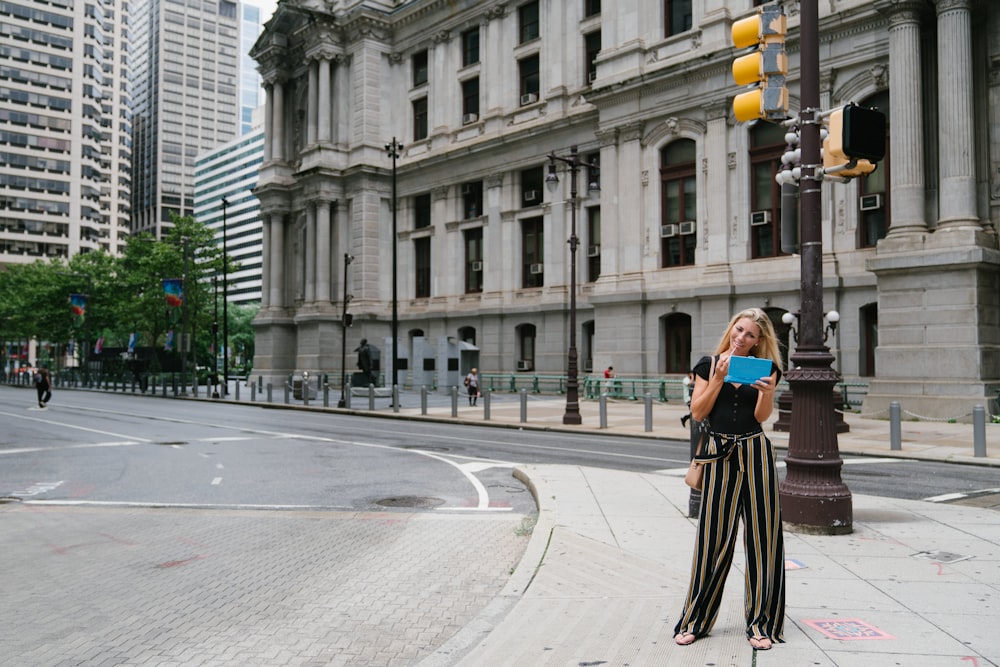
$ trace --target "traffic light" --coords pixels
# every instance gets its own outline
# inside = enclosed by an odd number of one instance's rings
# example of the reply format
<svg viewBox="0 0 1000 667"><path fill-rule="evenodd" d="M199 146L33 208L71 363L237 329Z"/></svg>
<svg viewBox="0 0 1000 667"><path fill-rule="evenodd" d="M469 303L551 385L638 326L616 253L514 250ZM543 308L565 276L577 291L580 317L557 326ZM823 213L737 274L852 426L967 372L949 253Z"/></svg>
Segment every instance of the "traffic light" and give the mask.
<svg viewBox="0 0 1000 667"><path fill-rule="evenodd" d="M733 111L737 120L743 122L757 119L776 120L786 120L788 109L788 92L786 87L787 59L785 49L786 19L782 5L759 6L757 14L734 22L730 30L735 48L757 47L754 52L735 58L732 67L734 80L739 85L756 84L756 89L736 95L733 104Z"/></svg>
<svg viewBox="0 0 1000 667"><path fill-rule="evenodd" d="M851 103L831 112L828 121L828 134L823 143L824 173L841 178L850 178L870 174L876 169L878 161L885 157L886 131L886 119L884 114L873 108L864 108Z"/></svg>

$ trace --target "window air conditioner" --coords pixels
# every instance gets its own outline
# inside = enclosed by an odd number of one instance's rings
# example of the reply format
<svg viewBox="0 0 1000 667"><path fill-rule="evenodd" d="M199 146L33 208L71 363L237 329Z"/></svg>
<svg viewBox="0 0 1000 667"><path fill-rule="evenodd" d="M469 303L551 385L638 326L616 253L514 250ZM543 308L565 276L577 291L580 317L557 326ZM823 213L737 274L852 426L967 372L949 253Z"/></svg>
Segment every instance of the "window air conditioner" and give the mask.
<svg viewBox="0 0 1000 667"><path fill-rule="evenodd" d="M596 257L600 255L600 245L589 245L587 251L587 257Z"/></svg>
<svg viewBox="0 0 1000 667"><path fill-rule="evenodd" d="M530 264L529 268L529 272L536 275L543 273L543 264L539 263Z"/></svg>
<svg viewBox="0 0 1000 667"><path fill-rule="evenodd" d="M593 71L588 73L588 82L593 83L594 81L597 77L597 71Z"/></svg>
<svg viewBox="0 0 1000 667"><path fill-rule="evenodd" d="M538 190L526 190L523 194L523 200L527 202L536 201L538 194Z"/></svg>
<svg viewBox="0 0 1000 667"><path fill-rule="evenodd" d="M670 223L661 226L660 231L660 237L666 238L673 237L677 235L677 224Z"/></svg>
<svg viewBox="0 0 1000 667"><path fill-rule="evenodd" d="M474 272L481 272L483 267L483 265L482 261L473 261L472 263L471 270Z"/></svg>
<svg viewBox="0 0 1000 667"><path fill-rule="evenodd" d="M882 194L871 194L869 195L865 195L860 197L860 211L866 211L877 210L882 208Z"/></svg>
<svg viewBox="0 0 1000 667"><path fill-rule="evenodd" d="M533 366L531 360L518 360L517 365L517 371L531 371Z"/></svg>
<svg viewBox="0 0 1000 667"><path fill-rule="evenodd" d="M583 372L587 373L592 372L593 368L592 360L585 360L582 365L583 369Z"/></svg>
<svg viewBox="0 0 1000 667"><path fill-rule="evenodd" d="M474 113L467 113L463 115L463 124L467 124L474 123L478 121L478 114Z"/></svg>
<svg viewBox="0 0 1000 667"><path fill-rule="evenodd" d="M527 93L522 95L521 94L520 102L522 106L532 104L537 102L538 98L537 94L533 93Z"/></svg>
<svg viewBox="0 0 1000 667"><path fill-rule="evenodd" d="M689 235L695 233L695 222L691 221L685 221L679 223L679 227L678 232L682 235Z"/></svg>
<svg viewBox="0 0 1000 667"><path fill-rule="evenodd" d="M770 211L762 210L764 211L756 211L751 213L750 222L751 226L760 226L769 224L771 219Z"/></svg>

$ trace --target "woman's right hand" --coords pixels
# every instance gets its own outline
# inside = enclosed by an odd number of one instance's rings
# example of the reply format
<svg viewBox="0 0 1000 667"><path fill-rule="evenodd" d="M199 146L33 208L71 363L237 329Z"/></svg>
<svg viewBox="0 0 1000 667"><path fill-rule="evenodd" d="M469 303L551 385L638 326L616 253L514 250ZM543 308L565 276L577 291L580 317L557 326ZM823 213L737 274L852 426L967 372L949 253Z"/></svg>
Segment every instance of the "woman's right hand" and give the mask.
<svg viewBox="0 0 1000 667"><path fill-rule="evenodd" d="M721 382L723 382L727 374L731 356L728 352L720 355L719 359L715 365L715 377Z"/></svg>

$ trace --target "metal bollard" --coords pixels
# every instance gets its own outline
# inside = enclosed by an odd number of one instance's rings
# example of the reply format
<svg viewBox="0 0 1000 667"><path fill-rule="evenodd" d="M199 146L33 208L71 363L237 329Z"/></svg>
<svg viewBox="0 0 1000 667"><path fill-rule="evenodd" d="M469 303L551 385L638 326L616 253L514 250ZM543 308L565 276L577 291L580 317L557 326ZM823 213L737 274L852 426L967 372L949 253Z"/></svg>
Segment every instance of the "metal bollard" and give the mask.
<svg viewBox="0 0 1000 667"><path fill-rule="evenodd" d="M645 421L645 432L651 432L653 428L652 424L653 420L652 401L652 392L646 391L644 395Z"/></svg>
<svg viewBox="0 0 1000 667"><path fill-rule="evenodd" d="M985 420L985 408L981 405L976 405L973 409L973 425L974 457L986 457Z"/></svg>
<svg viewBox="0 0 1000 667"><path fill-rule="evenodd" d="M250 398L250 402L255 402L256 398L256 394L257 384L255 383L251 383L250 387L251 391Z"/></svg>
<svg viewBox="0 0 1000 667"><path fill-rule="evenodd" d="M599 429L608 429L607 410L607 392L602 392L599 397Z"/></svg>
<svg viewBox="0 0 1000 667"><path fill-rule="evenodd" d="M304 406L308 406L309 404L310 384L309 386L309 375L308 371L303 371L303 377L301 383L301 388L303 404Z"/></svg>
<svg viewBox="0 0 1000 667"><path fill-rule="evenodd" d="M392 389L392 405L394 413L399 413L400 408L399 393L399 388L398 384L393 384Z"/></svg>
<svg viewBox="0 0 1000 667"><path fill-rule="evenodd" d="M428 394L426 385L422 385L420 391L421 415L426 417L428 408Z"/></svg>
<svg viewBox="0 0 1000 667"><path fill-rule="evenodd" d="M325 381L322 386L323 396L323 404L324 408L329 407L329 383Z"/></svg>
<svg viewBox="0 0 1000 667"><path fill-rule="evenodd" d="M375 395L374 388L375 390L374 384L369 383L369 388L368 396L369 400L369 410L374 412L375 408Z"/></svg>
<svg viewBox="0 0 1000 667"><path fill-rule="evenodd" d="M237 380L235 383L235 396L234 394L235 401L239 402L240 400L240 382Z"/></svg>
<svg viewBox="0 0 1000 667"><path fill-rule="evenodd" d="M458 386L452 386L450 390L451 404L451 415L454 419L458 416Z"/></svg>
<svg viewBox="0 0 1000 667"><path fill-rule="evenodd" d="M893 400L889 405L890 419L890 451L901 451L901 410L899 402Z"/></svg>
<svg viewBox="0 0 1000 667"><path fill-rule="evenodd" d="M523 387L520 391L520 423L527 423L527 389Z"/></svg>
<svg viewBox="0 0 1000 667"><path fill-rule="evenodd" d="M269 382L266 386L266 397L267 403L271 403L272 401L272 391L273 387L272 383Z"/></svg>
<svg viewBox="0 0 1000 667"><path fill-rule="evenodd" d="M284 403L289 405L290 399L290 383L287 379L284 383Z"/></svg>
<svg viewBox="0 0 1000 667"><path fill-rule="evenodd" d="M482 392L484 415L484 421L490 421L491 403L491 393L489 389Z"/></svg>

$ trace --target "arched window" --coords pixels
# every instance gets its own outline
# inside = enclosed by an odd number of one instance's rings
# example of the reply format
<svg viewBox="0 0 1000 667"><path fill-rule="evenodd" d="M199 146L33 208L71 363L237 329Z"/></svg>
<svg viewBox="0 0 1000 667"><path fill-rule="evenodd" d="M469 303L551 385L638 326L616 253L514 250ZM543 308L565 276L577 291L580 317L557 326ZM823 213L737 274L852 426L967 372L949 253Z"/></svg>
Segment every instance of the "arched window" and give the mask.
<svg viewBox="0 0 1000 667"><path fill-rule="evenodd" d="M683 139L672 142L662 149L660 173L662 194L661 205L661 268L690 265L695 264L695 250L697 245L695 160L696 156L696 146L694 140Z"/></svg>
<svg viewBox="0 0 1000 667"><path fill-rule="evenodd" d="M662 321L664 348L663 352L665 373L686 373L692 367L691 350L691 315L680 313L674 313L664 317Z"/></svg>
<svg viewBox="0 0 1000 667"><path fill-rule="evenodd" d="M751 249L751 258L773 257L782 254L780 240L780 187L774 179L781 166L781 157L785 150L785 129L780 125L762 121L756 123L750 131L751 199L751 210L747 217L746 224L750 225Z"/></svg>
<svg viewBox="0 0 1000 667"><path fill-rule="evenodd" d="M890 100L888 90L874 95L863 102L862 106L876 108L886 115L886 154L875 171L868 175L857 179L859 184L858 191L859 222L858 227L858 247L874 247L880 239L885 238L890 226L889 192L890 188L889 133Z"/></svg>

